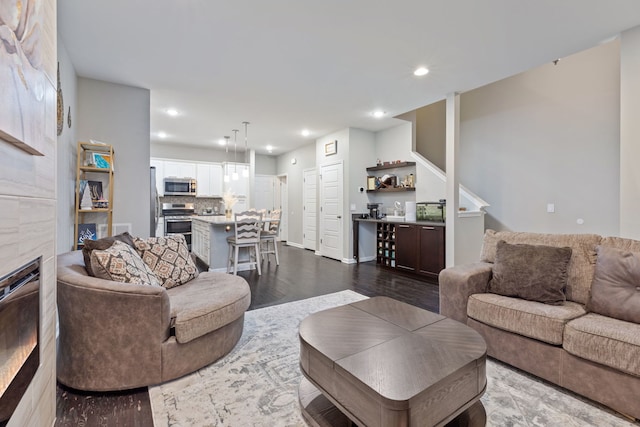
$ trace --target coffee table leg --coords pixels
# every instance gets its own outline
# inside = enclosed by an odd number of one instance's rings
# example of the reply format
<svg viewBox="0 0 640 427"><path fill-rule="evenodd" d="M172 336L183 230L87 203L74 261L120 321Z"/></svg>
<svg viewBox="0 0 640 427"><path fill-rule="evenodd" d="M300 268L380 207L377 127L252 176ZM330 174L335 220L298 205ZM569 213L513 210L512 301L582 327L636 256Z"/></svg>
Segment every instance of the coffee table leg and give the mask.
<svg viewBox="0 0 640 427"><path fill-rule="evenodd" d="M350 427L354 426L350 419L345 415L328 400L310 381L303 377L299 386L299 400L302 414L308 424L314 427Z"/></svg>
<svg viewBox="0 0 640 427"><path fill-rule="evenodd" d="M445 425L448 427L482 427L486 426L486 413L483 405L479 399L478 401L451 421Z"/></svg>

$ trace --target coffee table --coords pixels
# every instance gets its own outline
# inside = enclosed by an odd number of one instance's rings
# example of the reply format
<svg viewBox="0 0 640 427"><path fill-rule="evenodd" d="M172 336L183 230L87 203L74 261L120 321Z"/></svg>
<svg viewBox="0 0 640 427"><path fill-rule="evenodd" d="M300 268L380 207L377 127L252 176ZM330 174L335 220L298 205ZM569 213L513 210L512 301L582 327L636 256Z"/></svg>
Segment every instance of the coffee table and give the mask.
<svg viewBox="0 0 640 427"><path fill-rule="evenodd" d="M466 325L431 312L385 297L375 297L369 299L311 314L300 323L299 334L301 346L300 365L304 377L299 387L299 397L303 415L308 423L315 426L334 426L351 425L351 421L361 427L468 425L473 426L485 426L486 418L480 399L486 388L486 344L478 333Z"/></svg>

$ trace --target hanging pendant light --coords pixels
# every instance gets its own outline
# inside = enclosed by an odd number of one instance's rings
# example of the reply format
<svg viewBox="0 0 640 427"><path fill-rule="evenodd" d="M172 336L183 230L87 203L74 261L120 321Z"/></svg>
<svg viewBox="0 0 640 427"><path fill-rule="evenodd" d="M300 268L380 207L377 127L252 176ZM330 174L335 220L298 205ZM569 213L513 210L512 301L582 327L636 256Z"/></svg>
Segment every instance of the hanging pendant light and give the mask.
<svg viewBox="0 0 640 427"><path fill-rule="evenodd" d="M225 140L226 151L225 154L225 163L227 163L227 167L225 169L225 173L223 179L224 182L227 183L231 180L230 179L228 172L228 156L229 136L224 136Z"/></svg>
<svg viewBox="0 0 640 427"><path fill-rule="evenodd" d="M247 127L250 123L244 120L243 125L244 123L245 137L245 163L246 163L245 167L242 172L243 176L243 177L248 178L249 176L249 166L250 160L248 157L249 153L248 152L247 131Z"/></svg>
<svg viewBox="0 0 640 427"><path fill-rule="evenodd" d="M232 130L234 133L234 171L232 175L232 180L236 181L239 180L239 176L237 170L237 133L238 131L239 130L236 129Z"/></svg>

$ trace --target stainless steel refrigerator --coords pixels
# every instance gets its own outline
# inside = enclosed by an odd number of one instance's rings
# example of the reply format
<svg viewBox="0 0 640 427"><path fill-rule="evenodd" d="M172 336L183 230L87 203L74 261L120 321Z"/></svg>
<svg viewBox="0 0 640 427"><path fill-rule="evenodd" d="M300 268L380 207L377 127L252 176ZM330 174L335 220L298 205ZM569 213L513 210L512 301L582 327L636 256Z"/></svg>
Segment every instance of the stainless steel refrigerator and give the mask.
<svg viewBox="0 0 640 427"><path fill-rule="evenodd" d="M156 169L153 165L150 168L150 229L150 237L155 237L159 218L159 208L160 210L159 196L156 185Z"/></svg>

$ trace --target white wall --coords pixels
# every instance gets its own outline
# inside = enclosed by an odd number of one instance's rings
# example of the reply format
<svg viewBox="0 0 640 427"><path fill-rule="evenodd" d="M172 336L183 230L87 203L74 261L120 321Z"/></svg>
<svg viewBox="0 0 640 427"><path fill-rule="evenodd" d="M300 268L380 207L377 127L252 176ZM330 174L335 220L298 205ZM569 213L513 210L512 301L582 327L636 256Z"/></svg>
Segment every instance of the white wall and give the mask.
<svg viewBox="0 0 640 427"><path fill-rule="evenodd" d="M617 234L619 226L619 72L619 42L615 41L562 59L556 66L551 63L461 95L460 182L490 203L486 223L490 228L541 232ZM546 213L547 203L554 203L556 213ZM583 225L576 224L579 217L585 221Z"/></svg>
<svg viewBox="0 0 640 427"><path fill-rule="evenodd" d="M65 117L62 134L57 137L57 170L58 174L57 185L57 230L56 253L60 254L72 250L74 246L73 238L74 234L75 215L74 204L75 198L77 138L76 131L78 111L77 94L77 77L75 69L61 38L58 36L58 58L62 91L63 89ZM71 111L71 127L68 126L68 119L69 107Z"/></svg>
<svg viewBox="0 0 640 427"><path fill-rule="evenodd" d="M278 175L287 174L288 194L288 242L302 246L303 242L303 170L316 167L316 147L315 143L311 143L276 157ZM296 165L291 164L291 158L296 158Z"/></svg>
<svg viewBox="0 0 640 427"><path fill-rule="evenodd" d="M276 175L278 168L278 161L276 156L274 156L255 154L255 173L259 175Z"/></svg>
<svg viewBox="0 0 640 427"><path fill-rule="evenodd" d="M149 236L150 184L149 164L150 152L150 90L79 77L78 88L77 139L84 141L93 139L112 144L114 148L114 223L132 223L132 235L144 237Z"/></svg>
<svg viewBox="0 0 640 427"><path fill-rule="evenodd" d="M155 142L150 145L150 157L158 158L182 160L192 161L215 162L223 162L228 161L233 162L233 149L232 147L226 160L225 157L225 150L217 145L209 147L203 147L178 144L168 144ZM244 162L244 153L237 156L239 162Z"/></svg>
<svg viewBox="0 0 640 427"><path fill-rule="evenodd" d="M639 165L640 153L640 121L638 117L640 106L640 26L621 34L621 43L620 121L620 235L628 238L640 239L640 220L638 219L640 210L640 169Z"/></svg>

